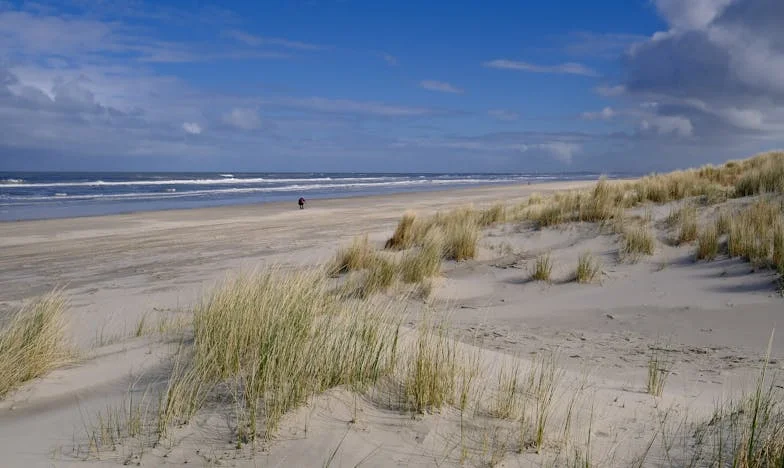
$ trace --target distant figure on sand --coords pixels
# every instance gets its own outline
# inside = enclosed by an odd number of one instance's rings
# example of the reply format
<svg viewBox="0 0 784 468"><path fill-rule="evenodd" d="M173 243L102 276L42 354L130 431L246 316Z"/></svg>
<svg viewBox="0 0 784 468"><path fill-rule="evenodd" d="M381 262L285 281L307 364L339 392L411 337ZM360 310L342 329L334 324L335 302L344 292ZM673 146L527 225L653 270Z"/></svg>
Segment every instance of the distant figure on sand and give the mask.
<svg viewBox="0 0 784 468"><path fill-rule="evenodd" d="M300 197L298 201L298 204L300 209L304 209L305 201L304 197Z"/></svg>

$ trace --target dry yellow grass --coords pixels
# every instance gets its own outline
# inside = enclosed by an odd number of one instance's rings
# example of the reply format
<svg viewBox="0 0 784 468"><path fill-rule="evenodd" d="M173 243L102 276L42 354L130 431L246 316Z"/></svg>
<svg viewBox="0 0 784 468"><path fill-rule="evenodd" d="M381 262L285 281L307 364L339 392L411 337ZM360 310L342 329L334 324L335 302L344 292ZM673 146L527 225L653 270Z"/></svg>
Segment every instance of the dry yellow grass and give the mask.
<svg viewBox="0 0 784 468"><path fill-rule="evenodd" d="M755 264L764 264L768 261L772 248L774 229L781 215L781 206L763 199L758 201L734 215L730 222L728 238L728 249L730 257L742 257Z"/></svg>
<svg viewBox="0 0 784 468"><path fill-rule="evenodd" d="M536 259L533 268L531 279L535 281L542 281L549 282L551 278L552 268L553 267L551 258L549 253L538 256Z"/></svg>
<svg viewBox="0 0 784 468"><path fill-rule="evenodd" d="M477 218L477 222L479 226L484 227L506 221L506 208L504 204L500 203L497 203L487 209L479 212Z"/></svg>
<svg viewBox="0 0 784 468"><path fill-rule="evenodd" d="M440 228L438 229L431 229L425 237L422 246L406 253L399 265L400 275L404 282L411 283L419 283L426 279L437 275L440 271L442 258L444 250L444 236Z"/></svg>
<svg viewBox="0 0 784 468"><path fill-rule="evenodd" d="M718 236L716 228L712 225L707 225L700 233L698 237L698 246L696 256L696 260L714 260L718 254L719 247L718 242Z"/></svg>
<svg viewBox="0 0 784 468"><path fill-rule="evenodd" d="M399 222L391 238L385 243L385 248L392 249L405 249L413 246L415 241L414 236L414 224L417 218L415 214L407 211Z"/></svg>
<svg viewBox="0 0 784 468"><path fill-rule="evenodd" d="M586 252L581 254L578 260L578 265L576 270L575 277L578 283L585 284L594 282L601 272L601 264L593 256L590 252Z"/></svg>
<svg viewBox="0 0 784 468"><path fill-rule="evenodd" d="M650 229L644 226L636 226L624 230L623 237L623 245L621 251L622 256L632 260L636 260L642 255L651 255L654 253L655 243L654 237Z"/></svg>
<svg viewBox="0 0 784 468"><path fill-rule="evenodd" d="M459 374L459 369L456 353L456 342L448 336L445 324L433 326L426 320L419 326L418 337L413 348L407 355L404 386L410 406L415 412L422 413L428 410L437 409L454 402L457 378Z"/></svg>
<svg viewBox="0 0 784 468"><path fill-rule="evenodd" d="M697 211L695 207L691 206L682 207L679 219L679 223L678 242L682 244L685 243L690 243L696 240L698 232L697 219Z"/></svg>
<svg viewBox="0 0 784 468"><path fill-rule="evenodd" d="M40 298L21 308L0 332L0 399L26 381L45 374L68 360L69 352L65 334L63 315L65 306L64 298L60 294L55 292Z"/></svg>
<svg viewBox="0 0 784 468"><path fill-rule="evenodd" d="M375 254L374 250L370 244L367 235L365 235L354 239L351 245L338 251L332 265L329 269L332 274L338 274L363 269L369 267L373 262L375 258Z"/></svg>
<svg viewBox="0 0 784 468"><path fill-rule="evenodd" d="M773 256L772 260L775 267L780 274L784 276L784 216L774 225L773 232Z"/></svg>
<svg viewBox="0 0 784 468"><path fill-rule="evenodd" d="M346 385L356 388L372 383L391 370L397 345L397 328L389 316L389 308L364 301L341 301L330 292L323 271L287 273L272 270L235 279L214 290L194 313L193 346L183 351L162 404L159 427L162 434L174 422L188 420L201 406L207 396L221 383L223 391L237 396L238 443L272 435L285 412L305 402L308 397L331 387ZM263 421L263 432L257 428L257 421Z"/></svg>

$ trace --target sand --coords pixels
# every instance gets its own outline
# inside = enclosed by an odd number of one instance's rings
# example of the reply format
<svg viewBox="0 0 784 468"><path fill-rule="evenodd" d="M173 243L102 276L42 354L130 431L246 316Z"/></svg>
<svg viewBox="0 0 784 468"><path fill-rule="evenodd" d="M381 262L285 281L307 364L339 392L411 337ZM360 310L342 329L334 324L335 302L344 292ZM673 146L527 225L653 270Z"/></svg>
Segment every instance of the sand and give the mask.
<svg viewBox="0 0 784 468"><path fill-rule="evenodd" d="M380 247L405 210L424 214L469 203L479 206L520 200L533 193L586 186L590 183L553 183L535 185L475 188L426 193L314 201L302 212L292 203L139 213L99 217L0 223L0 319L25 299L60 286L70 299L68 332L81 354L77 362L25 385L0 403L0 450L3 466L98 466L140 462L145 466L218 463L230 466L323 466L332 453L332 466L445 466L458 463L459 417L454 410L416 418L337 388L288 416L278 438L254 455L233 449L217 415L202 415L179 436L176 446L151 450L138 459L138 451L121 445L112 455L88 462L81 448L88 423L99 412L126 399L131 383L144 388L161 381L175 343L131 335L140 319L184 315L206 289L232 272L273 264L294 267L323 263L354 236L366 233ZM480 346L486 369L510 360L527 364L533 352L557 349L565 375L561 398L567 398L578 385L584 390L576 426L585 426L589 407L601 408L594 414L594 457L606 466L626 466L650 441L666 409L677 408L696 417L707 415L722 396L752 384L773 328L784 323L784 299L776 292L775 276L768 270L753 271L746 262L724 259L709 263L694 263L692 246L669 246L670 231L659 222L657 253L634 264L618 261L618 237L587 223L537 231L528 225L505 224L484 231L478 260L447 264L432 293L434 307L449 312L451 327L466 347ZM654 399L644 391L650 349L664 347L673 367L663 399ZM589 249L604 263L601 284L580 285L570 281L579 255ZM491 426L475 423L469 464L482 464L492 459ZM548 284L529 281L532 260L544 251L552 254L554 282ZM526 453L499 455L501 466L538 466L548 462L545 456ZM771 367L783 370L784 339L774 338ZM670 207L661 206L653 214L661 222ZM644 466L665 462L655 455Z"/></svg>

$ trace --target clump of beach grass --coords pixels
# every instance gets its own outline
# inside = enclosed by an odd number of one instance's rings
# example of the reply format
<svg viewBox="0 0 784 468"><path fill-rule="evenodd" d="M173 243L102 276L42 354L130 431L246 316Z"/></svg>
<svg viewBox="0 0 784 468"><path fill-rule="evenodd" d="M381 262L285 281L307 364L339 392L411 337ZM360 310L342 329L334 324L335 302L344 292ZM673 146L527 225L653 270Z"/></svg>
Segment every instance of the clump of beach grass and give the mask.
<svg viewBox="0 0 784 468"><path fill-rule="evenodd" d="M707 260L709 261L715 259L718 254L719 249L718 234L715 225L708 225L703 228L698 237L698 245L696 255L696 260Z"/></svg>
<svg viewBox="0 0 784 468"><path fill-rule="evenodd" d="M445 246L444 237L443 232L439 229L431 229L426 235L421 247L407 252L400 262L399 269L402 280L407 283L417 283L421 282L425 279L435 276L440 272L442 258Z"/></svg>
<svg viewBox="0 0 784 468"><path fill-rule="evenodd" d="M64 318L65 300L59 292L54 292L37 299L21 307L4 327L0 331L0 399L25 382L43 375L66 362L70 356L69 348L66 340Z"/></svg>
<svg viewBox="0 0 784 468"><path fill-rule="evenodd" d="M686 206L681 209L679 217L679 227L678 242L682 244L685 243L690 243L696 240L698 234L697 213L695 206Z"/></svg>
<svg viewBox="0 0 784 468"><path fill-rule="evenodd" d="M644 226L635 226L637 227L626 228L623 233L621 254L625 258L636 260L642 255L651 255L654 253L655 243L654 237L650 229Z"/></svg>
<svg viewBox="0 0 784 468"><path fill-rule="evenodd" d="M392 370L397 346L397 326L390 316L390 307L360 300L342 301L331 292L323 272L317 270L289 273L272 269L230 280L210 293L194 313L192 345L181 352L160 409L159 426L162 435L171 422L189 420L219 383L237 398L237 443L255 440L261 433L266 439L273 435L284 413L306 402L310 396L343 384L357 389L372 384ZM263 431L256 426L260 420L263 424Z"/></svg>
<svg viewBox="0 0 784 468"><path fill-rule="evenodd" d="M774 226L773 231L773 256L772 260L775 267L780 274L784 275L784 219L780 219Z"/></svg>
<svg viewBox="0 0 784 468"><path fill-rule="evenodd" d="M401 250L409 248L414 245L415 240L414 229L414 224L417 220L416 215L412 212L406 212L398 223L398 224L391 238L387 240L384 248Z"/></svg>
<svg viewBox="0 0 784 468"><path fill-rule="evenodd" d="M432 325L430 320L424 320L419 327L417 338L412 350L408 353L405 371L404 387L411 409L418 413L435 410L454 401L457 378L460 373L456 352L456 342L448 336L445 324Z"/></svg>
<svg viewBox="0 0 784 468"><path fill-rule="evenodd" d="M496 203L490 207L479 212L477 219L479 226L484 227L492 225L497 223L506 221L506 206L502 203Z"/></svg>
<svg viewBox="0 0 784 468"><path fill-rule="evenodd" d="M352 243L348 247L342 248L337 252L333 262L333 266L329 269L335 274L339 274L362 269L369 267L375 261L375 252L369 242L367 234L354 239Z"/></svg>
<svg viewBox="0 0 784 468"><path fill-rule="evenodd" d="M576 281L582 284L586 284L594 282L601 272L601 265L597 259L589 252L585 252L578 257L578 264L575 275Z"/></svg>
<svg viewBox="0 0 784 468"><path fill-rule="evenodd" d="M457 220L446 225L445 236L444 257L448 259L459 261L472 259L476 256L479 233L479 227L472 218L466 217L463 221Z"/></svg>
<svg viewBox="0 0 784 468"><path fill-rule="evenodd" d="M663 354L659 349L654 349L649 358L648 363L648 369L646 385L646 392L656 397L660 397L662 395L665 384L670 370L669 365L663 358Z"/></svg>
<svg viewBox="0 0 784 468"><path fill-rule="evenodd" d="M760 200L733 216L731 221L728 236L728 249L730 257L742 257L752 263L760 265L766 264L771 253L773 232L774 228L780 218L780 211L778 206L766 200Z"/></svg>
<svg viewBox="0 0 784 468"><path fill-rule="evenodd" d="M533 269L531 278L535 281L542 281L549 282L551 279L551 274L553 265L549 252L544 254L540 255L536 258Z"/></svg>

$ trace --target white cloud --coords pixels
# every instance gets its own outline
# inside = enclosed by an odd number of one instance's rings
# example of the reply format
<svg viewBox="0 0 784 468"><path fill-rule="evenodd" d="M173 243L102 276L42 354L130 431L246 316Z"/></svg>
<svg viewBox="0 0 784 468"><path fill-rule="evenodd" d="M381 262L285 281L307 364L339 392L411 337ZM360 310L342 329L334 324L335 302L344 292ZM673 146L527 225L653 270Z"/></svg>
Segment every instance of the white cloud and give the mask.
<svg viewBox="0 0 784 468"><path fill-rule="evenodd" d="M606 107L600 111L596 112L585 112L582 114L582 118L588 120L608 120L614 117L617 113L610 107Z"/></svg>
<svg viewBox="0 0 784 468"><path fill-rule="evenodd" d="M507 110L501 109L492 109L487 111L488 115L498 120L503 121L513 121L519 119L519 114L515 112Z"/></svg>
<svg viewBox="0 0 784 468"><path fill-rule="evenodd" d="M307 51L316 51L328 49L329 47L323 45L272 37L266 37L254 35L240 30L228 30L223 33L225 36L233 39L253 47L264 46L275 46L289 49Z"/></svg>
<svg viewBox="0 0 784 468"><path fill-rule="evenodd" d="M703 28L711 23L724 9L736 0L653 0L656 7L672 26L678 29L686 30Z"/></svg>
<svg viewBox="0 0 784 468"><path fill-rule="evenodd" d="M663 116L657 115L648 117L642 120L640 124L641 130L646 131L654 130L660 135L673 135L681 137L688 137L692 135L693 131L693 126L691 121L687 118L679 116Z"/></svg>
<svg viewBox="0 0 784 468"><path fill-rule="evenodd" d="M437 113L432 109L421 107L413 107L390 105L378 102L370 101L360 101L341 99L332 99L316 97L309 98L289 99L281 101L282 104L292 107L332 113L349 113L380 116L383 117L409 117L431 115Z"/></svg>
<svg viewBox="0 0 784 468"><path fill-rule="evenodd" d="M432 80L424 80L420 82L420 87L427 90L441 92L459 94L461 94L465 91L451 84L450 83Z"/></svg>
<svg viewBox="0 0 784 468"><path fill-rule="evenodd" d="M192 122L184 122L182 125L183 130L188 133L190 134L197 135L202 133L202 127L198 123Z"/></svg>
<svg viewBox="0 0 784 468"><path fill-rule="evenodd" d="M485 67L491 68L523 71L539 73L568 74L595 77L600 76L597 72L579 63L566 63L555 65L539 65L521 61L516 61L504 59L497 59L483 63Z"/></svg>
<svg viewBox="0 0 784 468"><path fill-rule="evenodd" d="M235 108L223 116L223 121L228 124L242 130L253 130L258 128L262 125L258 113L255 109L241 108Z"/></svg>

